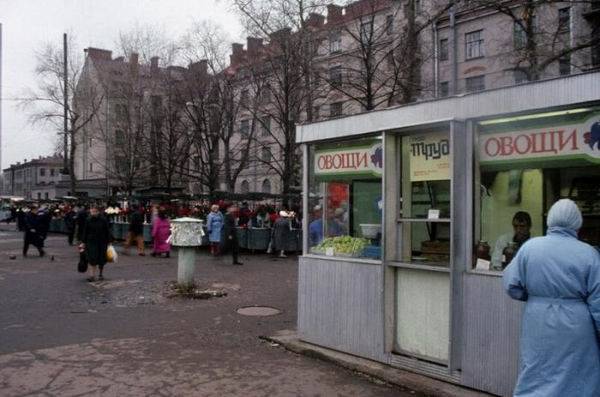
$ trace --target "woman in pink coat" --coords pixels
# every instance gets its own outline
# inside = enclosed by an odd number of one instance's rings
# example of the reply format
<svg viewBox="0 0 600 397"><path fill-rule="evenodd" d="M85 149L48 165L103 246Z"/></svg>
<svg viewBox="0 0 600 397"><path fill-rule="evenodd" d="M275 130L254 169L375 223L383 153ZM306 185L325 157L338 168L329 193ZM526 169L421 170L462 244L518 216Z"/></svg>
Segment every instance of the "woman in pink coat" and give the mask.
<svg viewBox="0 0 600 397"><path fill-rule="evenodd" d="M170 223L163 208L160 208L158 212L158 216L155 218L152 229L153 245L153 249L152 256L162 255L164 253L167 258L170 257L170 244L166 241L170 235Z"/></svg>

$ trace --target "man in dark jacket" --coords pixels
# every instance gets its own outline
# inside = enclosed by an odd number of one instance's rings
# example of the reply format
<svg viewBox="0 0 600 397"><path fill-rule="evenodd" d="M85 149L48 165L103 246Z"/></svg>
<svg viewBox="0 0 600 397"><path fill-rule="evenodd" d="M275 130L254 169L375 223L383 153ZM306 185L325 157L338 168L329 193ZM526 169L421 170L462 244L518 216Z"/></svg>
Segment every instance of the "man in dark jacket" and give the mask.
<svg viewBox="0 0 600 397"><path fill-rule="evenodd" d="M73 244L75 229L76 214L72 207L69 207L63 218L64 218L64 223L66 228L68 239L68 243L69 245L73 245Z"/></svg>
<svg viewBox="0 0 600 397"><path fill-rule="evenodd" d="M244 264L238 261L239 247L237 236L236 223L237 206L231 205L227 210L224 220L222 231L222 236L221 241L224 247L224 251L230 249L232 254L233 264L236 265L240 265Z"/></svg>
<svg viewBox="0 0 600 397"><path fill-rule="evenodd" d="M76 231L77 241L82 242L83 240L83 235L85 227L85 225L88 215L87 209L85 205L81 205L79 210L77 213L75 221L76 227Z"/></svg>
<svg viewBox="0 0 600 397"><path fill-rule="evenodd" d="M124 245L124 254L128 254L129 248L134 241L137 247L138 255L143 256L145 255L144 248L144 238L143 234L144 218L137 205L133 205L132 208L132 212L130 217L130 221L128 235Z"/></svg>
<svg viewBox="0 0 600 397"><path fill-rule="evenodd" d="M37 212L37 207L32 207L30 211L25 215L23 222L24 231L25 231L24 237L23 256L26 257L30 243L38 249L40 257L45 255L43 248L43 241L40 235L41 219Z"/></svg>

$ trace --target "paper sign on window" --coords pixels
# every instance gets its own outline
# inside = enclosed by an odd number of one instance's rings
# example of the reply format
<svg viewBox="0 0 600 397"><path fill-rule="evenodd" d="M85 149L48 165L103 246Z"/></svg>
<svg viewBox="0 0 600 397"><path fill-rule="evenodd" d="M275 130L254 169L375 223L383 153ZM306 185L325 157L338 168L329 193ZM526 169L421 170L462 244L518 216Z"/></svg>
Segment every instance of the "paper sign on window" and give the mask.
<svg viewBox="0 0 600 397"><path fill-rule="evenodd" d="M407 137L406 141L408 146L408 154L410 158L410 178L411 182L424 181L445 180L450 179L450 145L449 138L447 133L434 133L432 134L412 135Z"/></svg>

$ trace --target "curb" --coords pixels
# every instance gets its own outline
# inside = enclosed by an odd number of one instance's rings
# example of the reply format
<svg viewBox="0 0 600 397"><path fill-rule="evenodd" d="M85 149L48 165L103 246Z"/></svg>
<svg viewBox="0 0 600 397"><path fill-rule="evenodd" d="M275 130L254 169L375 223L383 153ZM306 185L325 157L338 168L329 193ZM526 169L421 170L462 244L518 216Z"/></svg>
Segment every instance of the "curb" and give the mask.
<svg viewBox="0 0 600 397"><path fill-rule="evenodd" d="M261 339L282 345L286 349L292 352L328 362L392 385L413 390L429 396L442 397L488 397L492 395L463 387L401 369L395 368L385 364L322 347L301 341L295 331L283 330L272 336L260 336Z"/></svg>

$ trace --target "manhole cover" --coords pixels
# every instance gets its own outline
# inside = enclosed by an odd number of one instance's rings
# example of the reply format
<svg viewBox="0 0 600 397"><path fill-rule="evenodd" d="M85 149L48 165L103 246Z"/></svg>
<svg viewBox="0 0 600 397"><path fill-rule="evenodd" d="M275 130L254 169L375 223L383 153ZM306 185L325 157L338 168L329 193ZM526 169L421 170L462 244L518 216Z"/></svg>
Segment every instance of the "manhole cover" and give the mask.
<svg viewBox="0 0 600 397"><path fill-rule="evenodd" d="M238 309L236 313L247 316L271 316L276 315L281 313L281 310L272 307L262 306L251 306L247 307L243 307Z"/></svg>

